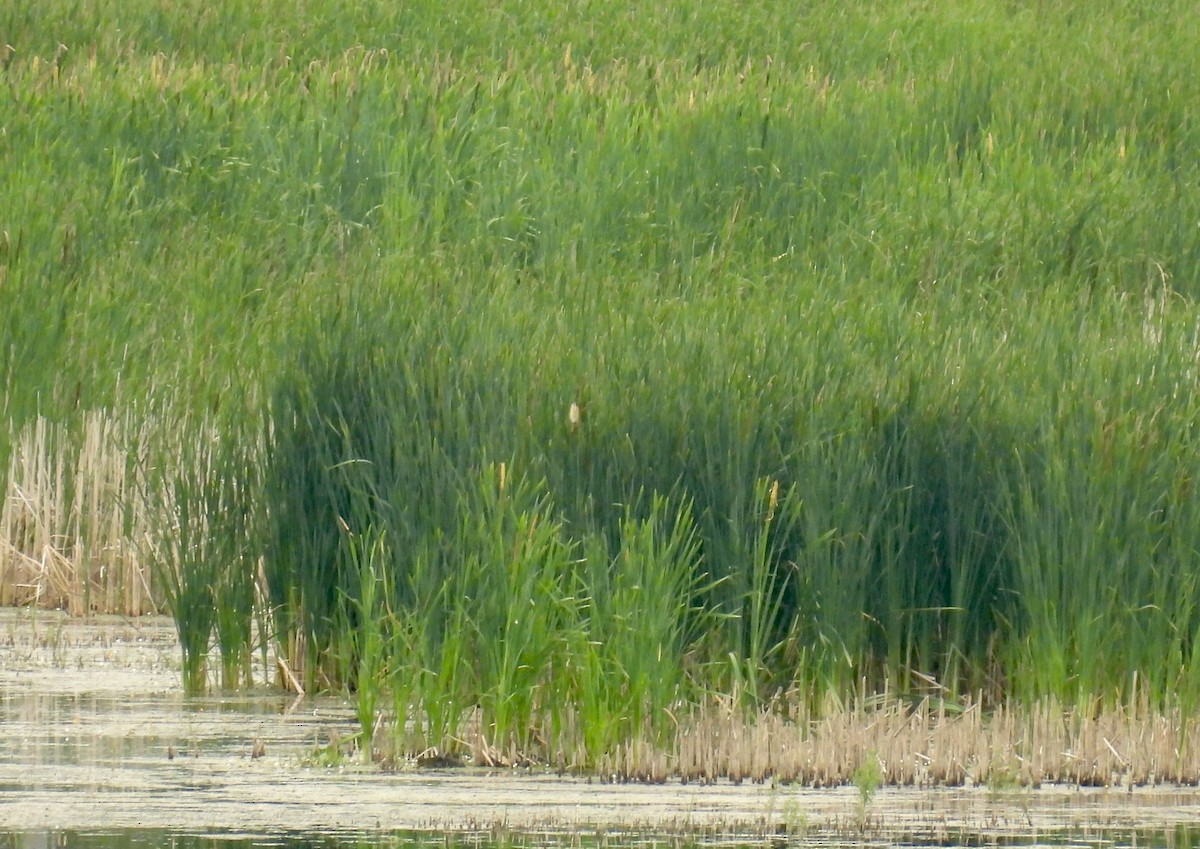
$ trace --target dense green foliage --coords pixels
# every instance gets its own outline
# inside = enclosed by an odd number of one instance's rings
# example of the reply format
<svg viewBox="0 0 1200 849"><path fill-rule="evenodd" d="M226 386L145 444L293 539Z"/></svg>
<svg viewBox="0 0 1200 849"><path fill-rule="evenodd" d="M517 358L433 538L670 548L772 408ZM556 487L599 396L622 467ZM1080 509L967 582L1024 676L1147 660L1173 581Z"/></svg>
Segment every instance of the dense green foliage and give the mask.
<svg viewBox="0 0 1200 849"><path fill-rule="evenodd" d="M124 3L15 0L0 16L0 379L6 455L14 435L38 413L68 423L97 408L153 418L164 433L153 479L167 494L160 551L199 655L213 630L231 661L224 680L242 679L256 584L264 581L276 635L307 683L354 687L365 721L387 707L445 742L477 704L499 751L536 751L533 718L544 716L586 763L614 740L658 733L676 701L735 691L754 705L785 689L813 700L883 687L1070 699L1200 696L1198 439L1196 298L1200 295L1200 10L1193 3L949 2L695 4L554 3ZM194 613L208 591L214 615Z"/></svg>

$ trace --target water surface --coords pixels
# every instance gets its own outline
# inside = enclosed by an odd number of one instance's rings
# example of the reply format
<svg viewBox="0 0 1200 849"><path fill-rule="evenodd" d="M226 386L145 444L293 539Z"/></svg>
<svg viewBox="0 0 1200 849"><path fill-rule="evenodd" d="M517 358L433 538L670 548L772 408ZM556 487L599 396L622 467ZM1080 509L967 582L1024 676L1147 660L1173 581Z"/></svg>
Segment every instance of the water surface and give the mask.
<svg viewBox="0 0 1200 849"><path fill-rule="evenodd" d="M1193 788L883 789L862 810L855 787L821 790L749 784L623 786L526 770L380 770L340 756L340 743L356 731L351 706L334 699L297 699L264 686L244 695L185 698L179 685L178 649L169 620L78 620L0 610L0 847L139 847L362 846L595 847L599 849L651 846L1016 846L1190 849L1200 833L1200 792Z"/></svg>

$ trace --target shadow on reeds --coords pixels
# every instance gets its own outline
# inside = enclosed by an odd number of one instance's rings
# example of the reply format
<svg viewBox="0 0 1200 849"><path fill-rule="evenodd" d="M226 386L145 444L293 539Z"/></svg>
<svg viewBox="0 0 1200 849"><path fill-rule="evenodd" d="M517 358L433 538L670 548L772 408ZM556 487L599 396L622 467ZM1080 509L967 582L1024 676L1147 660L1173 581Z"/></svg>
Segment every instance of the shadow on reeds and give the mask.
<svg viewBox="0 0 1200 849"><path fill-rule="evenodd" d="M810 723L869 704L878 693L920 704L974 704L1001 717L1009 704L1061 704L1085 717L1134 704L1147 717L1185 709L1193 694L1194 570L1187 560L1195 510L1175 456L1156 447L1169 436L1154 419L1082 415L1065 423L1018 415L1004 400L973 390L859 387L797 412L788 389L735 380L700 366L694 386L647 372L617 340L605 353L616 371L639 375L624 394L581 383L569 361L545 358L554 336L511 349L478 331L473 311L450 313L433 322L369 300L300 333L265 409L182 421L141 442L136 481L121 506L142 505L142 557L155 564L154 586L177 619L188 691L248 686L251 650L271 654L285 688L352 693L359 714L361 756L393 764L412 758L506 765L531 763L645 779L773 776L817 784L848 781L865 752L848 767L749 767L732 754L695 755L708 765L686 765L687 731L722 704L738 734L808 737ZM1183 775L1160 763L1149 769L1039 766L1025 780L1109 781L1103 775ZM975 761L968 757L923 773L914 761L904 782L961 783ZM719 362L717 349L683 338L661 344L701 364ZM7 500L10 529L42 527ZM207 666L214 649L221 660L219 675Z"/></svg>
<svg viewBox="0 0 1200 849"><path fill-rule="evenodd" d="M773 705L850 706L881 693L988 705L1191 708L1200 696L1200 499L1195 498L1196 278L1194 116L1194 8L1173 9L1179 26L1152 28L1120 6L1079 28L1074 12L1009 16L946 4L779 14L759 3L707 23L650 5L598 28L499 5L478 16L355 19L318 47L306 16L269 22L250 8L189 35L136 12L99 21L56 2L45 9L57 28L17 19L3 69L25 109L13 121L3 172L21 203L0 229L0 270L11 309L0 320L6 478L0 521L0 602L141 612L167 605L179 625L187 689L246 687L249 652L273 653L282 685L354 695L366 751L392 726L398 751L595 769L630 744L657 750L690 714L726 699L751 718ZM412 51L353 46L385 43L407 31ZM497 31L528 34L513 53Z"/></svg>

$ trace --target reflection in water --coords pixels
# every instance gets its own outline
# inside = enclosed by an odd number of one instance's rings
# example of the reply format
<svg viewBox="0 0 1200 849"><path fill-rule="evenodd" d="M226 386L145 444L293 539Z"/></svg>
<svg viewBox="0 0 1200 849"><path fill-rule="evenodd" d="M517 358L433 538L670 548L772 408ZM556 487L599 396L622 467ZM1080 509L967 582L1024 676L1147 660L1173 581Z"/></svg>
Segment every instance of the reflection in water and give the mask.
<svg viewBox="0 0 1200 849"><path fill-rule="evenodd" d="M282 695L185 698L177 692L141 696L88 692L51 693L0 687L0 725L6 732L0 736L0 759L10 763L52 765L126 766L148 759L161 759L171 753L196 755L237 752L254 743L314 747L332 726L349 733L354 729L349 712L336 702L308 702L301 711L292 711L293 699Z"/></svg>
<svg viewBox="0 0 1200 849"><path fill-rule="evenodd" d="M266 687L243 694L185 699L179 686L178 649L170 624L71 622L52 631L0 612L0 847L244 846L485 847L492 849L676 847L1009 846L1193 849L1199 833L1189 824L1200 822L1200 791L1188 788L901 789L882 789L865 812L854 788L813 789L745 784L632 786L592 784L582 777L562 777L534 771L380 769L354 760L347 742L356 729L354 710L339 700L306 698L300 701Z"/></svg>
<svg viewBox="0 0 1200 849"><path fill-rule="evenodd" d="M84 693L50 694L31 692L5 692L0 698L0 721L8 731L0 745L0 755L10 762L55 765L88 763L93 764L117 763L143 757L148 751L165 747L156 730L161 726L154 718L179 709L178 698L134 699Z"/></svg>
<svg viewBox="0 0 1200 849"><path fill-rule="evenodd" d="M242 833L212 832L202 835L151 829L131 829L92 833L74 831L0 832L0 849L142 849L146 847L170 847L174 849L262 849L269 846L284 849L460 849L668 849L758 847L785 849L789 846L829 849L857 849L861 847L931 849L957 849L961 847L1033 847L1081 849L1194 849L1200 841L1200 826L1180 826L1166 830L1130 830L1111 832L1058 832L1014 837L964 833L945 841L914 840L903 835L854 839L788 840L768 837L712 840L682 835L630 834L602 835L576 835L525 833L447 833L406 831L349 837L315 834L254 835Z"/></svg>

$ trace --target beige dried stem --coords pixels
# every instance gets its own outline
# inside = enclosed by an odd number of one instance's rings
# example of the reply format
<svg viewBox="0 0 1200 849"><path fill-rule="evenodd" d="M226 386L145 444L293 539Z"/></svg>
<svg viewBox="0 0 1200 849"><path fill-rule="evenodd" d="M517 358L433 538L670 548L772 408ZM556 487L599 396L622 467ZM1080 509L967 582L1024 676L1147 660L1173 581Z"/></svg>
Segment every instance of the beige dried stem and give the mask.
<svg viewBox="0 0 1200 849"><path fill-rule="evenodd" d="M129 453L129 425L105 410L86 413L78 438L65 426L39 417L23 428L14 441L0 512L0 605L31 605L69 610L74 616L96 611L138 615L156 610L148 567L136 542L145 535L148 522L141 488L135 485Z"/></svg>

